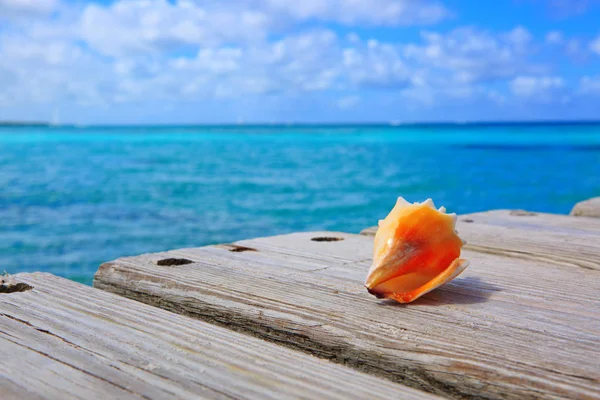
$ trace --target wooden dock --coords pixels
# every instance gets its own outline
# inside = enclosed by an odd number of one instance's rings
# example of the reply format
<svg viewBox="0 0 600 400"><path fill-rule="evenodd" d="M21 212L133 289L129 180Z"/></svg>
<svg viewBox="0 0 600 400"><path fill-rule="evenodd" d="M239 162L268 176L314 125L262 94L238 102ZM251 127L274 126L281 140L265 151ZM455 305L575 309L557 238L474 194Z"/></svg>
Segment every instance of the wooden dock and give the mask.
<svg viewBox="0 0 600 400"><path fill-rule="evenodd" d="M14 292L0 294L0 399L17 399L275 399L322 399L375 398L433 399L437 397L273 344L216 326L172 313L47 274L18 274L13 278L22 286Z"/></svg>
<svg viewBox="0 0 600 400"><path fill-rule="evenodd" d="M457 230L467 242L463 254L471 264L459 278L412 303L403 305L369 296L363 284L372 256L374 227L357 234L337 232L307 232L123 258L101 265L91 288L46 274L18 274L0 295L0 379L0 398L262 398L420 399L437 398L537 399L541 398L600 399L600 218L553 215L516 210L501 210L459 216Z"/></svg>

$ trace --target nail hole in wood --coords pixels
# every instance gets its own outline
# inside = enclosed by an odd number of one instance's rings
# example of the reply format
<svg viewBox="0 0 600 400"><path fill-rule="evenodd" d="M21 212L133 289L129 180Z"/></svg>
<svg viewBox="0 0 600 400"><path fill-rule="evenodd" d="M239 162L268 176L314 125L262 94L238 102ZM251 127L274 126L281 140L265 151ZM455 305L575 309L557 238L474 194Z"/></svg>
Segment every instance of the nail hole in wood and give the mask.
<svg viewBox="0 0 600 400"><path fill-rule="evenodd" d="M341 241L345 239L338 237L337 237L315 237L311 239L312 241L321 242L328 242Z"/></svg>
<svg viewBox="0 0 600 400"><path fill-rule="evenodd" d="M21 282L19 283L12 283L2 278L0 278L0 293L6 293L4 294L19 292L24 292L33 289L33 286Z"/></svg>
<svg viewBox="0 0 600 400"><path fill-rule="evenodd" d="M168 258L166 259L158 260L156 265L163 266L173 266L184 265L193 263L193 261L183 258Z"/></svg>
<svg viewBox="0 0 600 400"><path fill-rule="evenodd" d="M256 249L248 247L230 244L231 245L228 245L230 253L231 252L238 252L253 251L257 251Z"/></svg>
<svg viewBox="0 0 600 400"><path fill-rule="evenodd" d="M470 223L474 222L474 220L472 219L466 218L461 220L463 221L461 222Z"/></svg>
<svg viewBox="0 0 600 400"><path fill-rule="evenodd" d="M524 210L512 210L511 212L510 210L510 215L517 216L533 216L537 215L537 213Z"/></svg>

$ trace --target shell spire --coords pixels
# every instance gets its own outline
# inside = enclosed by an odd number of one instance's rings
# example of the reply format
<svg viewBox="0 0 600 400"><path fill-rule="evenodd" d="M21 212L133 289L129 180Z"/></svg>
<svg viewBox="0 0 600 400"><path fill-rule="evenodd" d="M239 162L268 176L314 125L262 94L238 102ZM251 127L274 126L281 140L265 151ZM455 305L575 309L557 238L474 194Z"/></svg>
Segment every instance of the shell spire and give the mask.
<svg viewBox="0 0 600 400"><path fill-rule="evenodd" d="M458 235L455 229L457 218L456 214L446 214L445 206L436 209L432 200L428 199L422 203L411 203L400 197L386 218L379 221L379 227L374 240L373 263L368 273L365 284L369 292L379 298L390 298L402 303L410 302L457 277L469 264L467 260L460 258L461 248L465 243Z"/></svg>

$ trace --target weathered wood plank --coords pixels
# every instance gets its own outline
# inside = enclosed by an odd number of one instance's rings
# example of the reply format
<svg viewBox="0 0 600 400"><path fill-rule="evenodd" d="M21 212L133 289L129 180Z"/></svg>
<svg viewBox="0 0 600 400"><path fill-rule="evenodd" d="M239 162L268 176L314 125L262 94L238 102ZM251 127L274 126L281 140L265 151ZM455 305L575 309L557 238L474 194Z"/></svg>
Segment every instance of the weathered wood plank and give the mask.
<svg viewBox="0 0 600 400"><path fill-rule="evenodd" d="M575 218L567 216L519 211L496 210L487 212L476 213L458 216L457 229L460 236L467 241L466 249L482 252L557 264L570 265L587 269L600 270L600 219L590 218ZM361 231L363 235L374 235L378 227L372 227Z"/></svg>
<svg viewBox="0 0 600 400"><path fill-rule="evenodd" d="M248 336L140 303L47 274L16 274L15 279L33 286L32 290L0 294L0 399L92 399L96 398L193 399L201 398L224 399L288 399L406 398L413 399L429 399L433 396L326 361Z"/></svg>
<svg viewBox="0 0 600 400"><path fill-rule="evenodd" d="M487 223L491 225L527 229L532 231L543 232L555 231L559 233L571 233L580 235L584 234L600 236L600 220L588 217L574 218L568 215L541 213L522 210L492 210L490 211L459 215L459 223L466 219L478 218L480 223ZM375 233L377 227L373 226L362 231L361 233L371 235Z"/></svg>
<svg viewBox="0 0 600 400"><path fill-rule="evenodd" d="M569 215L576 216L582 216L589 217L600 218L600 197L596 197L578 203L574 206Z"/></svg>
<svg viewBox="0 0 600 400"><path fill-rule="evenodd" d="M600 398L600 276L597 271L538 259L520 259L466 250L464 255L472 264L458 279L411 304L401 305L375 299L365 291L363 282L371 260L372 237L326 232L296 234L242 241L235 244L182 250L125 258L104 264L96 274L94 286L177 312L214 322L376 374L413 387L455 398L478 396L489 398ZM158 266L158 261L166 258L184 258L194 263L169 267ZM344 239L330 242L322 238Z"/></svg>

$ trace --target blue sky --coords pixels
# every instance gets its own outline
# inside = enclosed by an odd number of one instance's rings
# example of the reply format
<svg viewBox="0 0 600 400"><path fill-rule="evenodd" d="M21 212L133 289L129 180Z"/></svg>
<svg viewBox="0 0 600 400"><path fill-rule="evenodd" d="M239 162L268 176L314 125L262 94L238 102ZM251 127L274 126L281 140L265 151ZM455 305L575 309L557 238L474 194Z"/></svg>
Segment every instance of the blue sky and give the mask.
<svg viewBox="0 0 600 400"><path fill-rule="evenodd" d="M81 124L229 123L486 121L570 119L600 119L600 0L504 0L500 1L428 0L117 0L88 1L60 0L0 0L0 120L39 120Z"/></svg>

